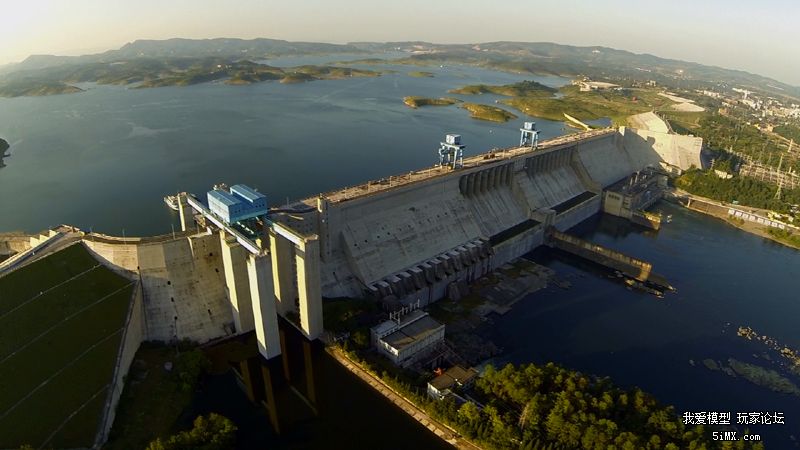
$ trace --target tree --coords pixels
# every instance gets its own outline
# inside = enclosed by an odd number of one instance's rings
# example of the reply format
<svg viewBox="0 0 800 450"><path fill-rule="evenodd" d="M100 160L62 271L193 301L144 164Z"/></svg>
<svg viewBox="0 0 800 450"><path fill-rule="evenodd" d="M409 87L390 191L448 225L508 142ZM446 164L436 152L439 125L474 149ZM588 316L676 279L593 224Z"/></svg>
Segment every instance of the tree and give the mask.
<svg viewBox="0 0 800 450"><path fill-rule="evenodd" d="M221 415L212 413L207 416L198 416L194 422L191 430L181 432L170 437L165 440L157 439L148 445L147 450L226 450L234 448L237 428L230 420Z"/></svg>

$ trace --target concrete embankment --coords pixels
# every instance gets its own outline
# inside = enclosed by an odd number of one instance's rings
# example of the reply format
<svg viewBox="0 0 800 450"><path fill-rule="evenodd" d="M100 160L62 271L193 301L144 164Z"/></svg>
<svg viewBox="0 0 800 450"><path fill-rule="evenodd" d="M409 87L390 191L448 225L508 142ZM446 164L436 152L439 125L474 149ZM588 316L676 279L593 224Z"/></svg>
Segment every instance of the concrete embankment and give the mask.
<svg viewBox="0 0 800 450"><path fill-rule="evenodd" d="M800 247L779 239L768 232L770 220L764 217L766 212L747 207L726 205L711 199L687 193L683 191L677 194L688 201L684 201L673 196L676 202L689 209L698 212L720 219L735 227L747 232L761 237L800 251ZM741 218L734 217L734 214L740 216L756 218L756 220L745 220Z"/></svg>
<svg viewBox="0 0 800 450"><path fill-rule="evenodd" d="M381 380L364 369L356 362L349 358L346 354L336 347L330 346L325 350L348 370L365 382L432 432L458 449L469 450L480 450L481 448L459 436L456 431L444 424L435 420L409 400L393 389Z"/></svg>

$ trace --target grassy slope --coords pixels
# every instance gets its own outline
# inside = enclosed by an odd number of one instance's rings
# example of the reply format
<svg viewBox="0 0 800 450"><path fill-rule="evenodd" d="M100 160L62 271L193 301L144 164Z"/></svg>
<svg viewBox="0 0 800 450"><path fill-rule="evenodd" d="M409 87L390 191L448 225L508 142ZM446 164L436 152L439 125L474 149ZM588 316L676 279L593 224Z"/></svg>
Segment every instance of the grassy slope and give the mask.
<svg viewBox="0 0 800 450"><path fill-rule="evenodd" d="M97 264L81 245L77 244L10 274L0 280L0 406L0 411L14 410L0 420L0 447L15 447L25 443L39 445L59 427L64 425L48 445L58 447L82 447L91 445L101 414L114 366L132 290L128 281L102 267L91 269ZM73 280L51 290L46 290L86 270L90 271ZM93 304L106 295L104 301Z"/></svg>

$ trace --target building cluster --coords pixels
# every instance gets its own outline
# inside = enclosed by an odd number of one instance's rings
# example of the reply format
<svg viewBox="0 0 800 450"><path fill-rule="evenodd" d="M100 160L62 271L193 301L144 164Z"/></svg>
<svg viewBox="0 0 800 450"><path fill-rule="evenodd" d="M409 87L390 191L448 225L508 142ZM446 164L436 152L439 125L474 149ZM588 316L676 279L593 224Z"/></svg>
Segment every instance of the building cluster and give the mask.
<svg viewBox="0 0 800 450"><path fill-rule="evenodd" d="M371 328L371 341L374 348L398 367L407 368L417 364L425 364L429 362L427 358L433 356L432 361L438 361L438 350L444 342L445 326L434 319L427 313L417 308L419 304L406 307L390 315L390 319ZM479 374L475 368L465 368L460 365L455 365L445 370L438 368L434 371L438 375L427 384L427 394L434 399L440 400L450 397L460 404L469 401L459 394L470 388Z"/></svg>
<svg viewBox="0 0 800 450"><path fill-rule="evenodd" d="M729 109L738 106L742 106L748 109L754 117L769 118L767 117L794 119L800 118L800 105L793 103L785 103L773 97L763 97L749 90L737 88L732 88L732 92L722 92L710 90L697 90L696 92L707 97L722 101L724 108Z"/></svg>
<svg viewBox="0 0 800 450"><path fill-rule="evenodd" d="M581 92L601 91L603 90L620 89L619 85L607 82L592 81L588 79L583 79L579 80L575 80L571 83L578 86Z"/></svg>

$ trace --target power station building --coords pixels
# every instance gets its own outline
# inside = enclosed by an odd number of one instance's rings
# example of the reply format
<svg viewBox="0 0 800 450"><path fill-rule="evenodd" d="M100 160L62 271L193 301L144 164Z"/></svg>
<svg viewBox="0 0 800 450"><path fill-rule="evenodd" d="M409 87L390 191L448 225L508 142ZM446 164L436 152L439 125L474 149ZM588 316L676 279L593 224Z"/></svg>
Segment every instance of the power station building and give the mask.
<svg viewBox="0 0 800 450"><path fill-rule="evenodd" d="M443 342L445 333L445 326L435 320L427 313L421 310L415 310L396 320L388 320L376 326L371 329L371 339L376 349L387 357L395 364L402 367L406 367L412 364L422 355L439 343Z"/></svg>
<svg viewBox="0 0 800 450"><path fill-rule="evenodd" d="M222 219L225 223L229 224L252 218L259 217L267 214L268 209L266 197L262 194L247 186L242 184L238 184L230 187L230 192L219 189L208 191L207 195L207 199L210 211Z"/></svg>

